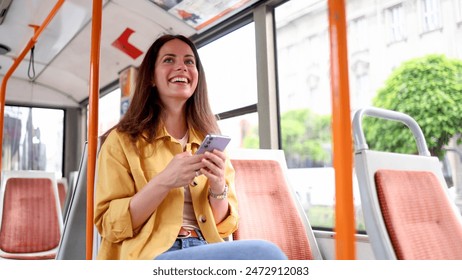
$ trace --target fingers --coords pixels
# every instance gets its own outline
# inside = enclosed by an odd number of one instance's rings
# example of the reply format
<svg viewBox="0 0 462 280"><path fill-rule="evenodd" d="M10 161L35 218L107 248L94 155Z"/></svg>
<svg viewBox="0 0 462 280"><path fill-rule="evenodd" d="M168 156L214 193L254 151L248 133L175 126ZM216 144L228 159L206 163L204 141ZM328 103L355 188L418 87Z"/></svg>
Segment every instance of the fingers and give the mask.
<svg viewBox="0 0 462 280"><path fill-rule="evenodd" d="M211 152L206 152L204 155L205 159L206 159L212 162L216 165L221 168L224 168L226 159L226 155L222 152L218 150L214 150L211 154Z"/></svg>
<svg viewBox="0 0 462 280"><path fill-rule="evenodd" d="M166 169L169 169L168 175L169 179L176 178L174 185L183 184L184 182L191 183L196 176L205 175L210 180L212 185L219 185L224 184L224 174L226 157L225 153L217 150L212 151L214 152L209 152L199 155L193 155L188 151L177 154Z"/></svg>
<svg viewBox="0 0 462 280"><path fill-rule="evenodd" d="M213 153L207 152L204 155L204 159L203 157L202 162L205 166L200 171L201 173L208 177L212 185L216 184L218 185L223 184L224 180L224 176L225 164L226 157L224 153L216 150Z"/></svg>

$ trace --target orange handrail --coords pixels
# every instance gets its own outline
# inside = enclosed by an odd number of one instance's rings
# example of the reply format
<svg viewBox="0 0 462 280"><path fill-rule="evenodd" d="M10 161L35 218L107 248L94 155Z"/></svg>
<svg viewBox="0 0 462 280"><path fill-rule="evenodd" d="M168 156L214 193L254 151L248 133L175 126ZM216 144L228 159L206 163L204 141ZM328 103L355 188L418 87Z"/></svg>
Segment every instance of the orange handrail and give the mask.
<svg viewBox="0 0 462 280"><path fill-rule="evenodd" d="M37 41L38 37L51 21L61 7L65 0L58 0L53 8L43 22L38 28L36 26L32 26L34 29L34 34L18 57L14 61L12 65L3 78L0 90L0 143L3 143L4 114L6 93L7 82L24 58L29 51L30 51ZM2 170L2 149L0 149L0 170Z"/></svg>
<svg viewBox="0 0 462 280"><path fill-rule="evenodd" d="M86 218L86 260L92 260L93 244L93 221L94 199L93 201L94 193L95 172L98 138L98 113L99 91L99 70L101 37L102 19L102 0L93 0L92 23L90 70L89 114L88 145L87 178L87 195Z"/></svg>
<svg viewBox="0 0 462 280"><path fill-rule="evenodd" d="M329 16L330 50L331 48L331 80L332 102L332 121L333 143L333 163L335 171L336 193L335 207L336 255L336 259L355 259L355 229L353 200L352 177L352 142L349 94L347 48L347 33L346 26L345 5L344 0L328 0Z"/></svg>

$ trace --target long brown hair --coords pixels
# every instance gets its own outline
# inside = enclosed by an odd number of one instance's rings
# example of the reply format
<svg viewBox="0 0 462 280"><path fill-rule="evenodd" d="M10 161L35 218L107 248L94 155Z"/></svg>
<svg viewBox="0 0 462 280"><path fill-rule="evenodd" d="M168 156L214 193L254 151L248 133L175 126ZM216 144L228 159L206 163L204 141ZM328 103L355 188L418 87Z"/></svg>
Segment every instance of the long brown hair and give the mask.
<svg viewBox="0 0 462 280"><path fill-rule="evenodd" d="M161 118L163 107L157 88L152 85L156 59L161 48L164 44L174 39L178 39L188 44L194 53L198 75L198 84L192 96L186 101L185 110L186 120L189 127L194 129L204 136L208 133L219 133L219 128L215 117L212 112L209 104L206 80L204 70L198 54L197 49L193 42L183 35L171 35L167 34L160 37L151 45L139 67L134 94L127 111L117 125L103 135L103 139L107 136L112 129L116 129L129 135L134 144L139 137L144 137L147 142L152 142L159 131L161 124Z"/></svg>

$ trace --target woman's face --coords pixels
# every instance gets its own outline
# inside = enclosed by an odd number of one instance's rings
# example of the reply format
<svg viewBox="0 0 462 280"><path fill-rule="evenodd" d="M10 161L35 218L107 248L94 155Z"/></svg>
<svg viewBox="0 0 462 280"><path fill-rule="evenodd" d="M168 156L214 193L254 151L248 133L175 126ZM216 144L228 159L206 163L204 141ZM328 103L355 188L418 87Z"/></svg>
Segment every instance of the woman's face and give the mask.
<svg viewBox="0 0 462 280"><path fill-rule="evenodd" d="M192 50L188 44L178 39L173 39L162 46L158 54L155 64L154 79L154 83L158 90L161 100L165 103L170 100L177 101L185 101L192 96L197 86L198 80L198 71L196 65L196 59Z"/></svg>

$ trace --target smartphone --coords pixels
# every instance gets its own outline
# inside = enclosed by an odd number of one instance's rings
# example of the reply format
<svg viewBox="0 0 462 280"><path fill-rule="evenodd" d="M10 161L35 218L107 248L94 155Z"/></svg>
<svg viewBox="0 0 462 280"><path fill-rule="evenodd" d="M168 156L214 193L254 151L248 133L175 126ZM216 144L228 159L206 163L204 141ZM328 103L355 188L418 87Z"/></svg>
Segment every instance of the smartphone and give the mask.
<svg viewBox="0 0 462 280"><path fill-rule="evenodd" d="M224 151L224 150L230 141L231 139L229 136L208 134L205 138L196 152L196 154L202 154L206 152L207 151L212 151L215 149L222 151Z"/></svg>

